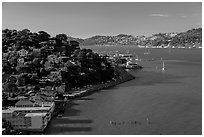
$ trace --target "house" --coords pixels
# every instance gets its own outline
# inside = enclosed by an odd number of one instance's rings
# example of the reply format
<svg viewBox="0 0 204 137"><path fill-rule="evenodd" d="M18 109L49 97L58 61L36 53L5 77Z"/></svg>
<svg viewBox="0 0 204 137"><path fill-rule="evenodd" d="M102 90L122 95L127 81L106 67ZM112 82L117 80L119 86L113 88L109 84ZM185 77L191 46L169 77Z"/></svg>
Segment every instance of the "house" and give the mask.
<svg viewBox="0 0 204 137"><path fill-rule="evenodd" d="M7 60L8 56L9 58L9 53L2 53L2 60Z"/></svg>
<svg viewBox="0 0 204 137"><path fill-rule="evenodd" d="M31 73L32 71L32 67L28 62L24 62L24 64L17 66L18 68L18 72L21 73Z"/></svg>
<svg viewBox="0 0 204 137"><path fill-rule="evenodd" d="M44 48L41 48L41 57L45 57L45 58L51 54L52 52L51 51L46 49L47 48L42 47Z"/></svg>
<svg viewBox="0 0 204 137"><path fill-rule="evenodd" d="M49 77L51 79L61 79L61 71L51 71Z"/></svg>
<svg viewBox="0 0 204 137"><path fill-rule="evenodd" d="M54 63L48 61L47 60L44 64L45 69L48 70L54 67Z"/></svg>
<svg viewBox="0 0 204 137"><path fill-rule="evenodd" d="M32 55L36 58L40 58L41 56L41 49L34 48L32 52Z"/></svg>
<svg viewBox="0 0 204 137"><path fill-rule="evenodd" d="M18 86L18 89L20 93L25 93L27 88L25 87L27 86Z"/></svg>
<svg viewBox="0 0 204 137"><path fill-rule="evenodd" d="M43 94L45 99L45 100L49 102L52 101L54 101L56 94L56 89L55 91L52 87L50 88L46 88L49 86L47 86L44 88L39 89L42 91L40 92L42 96Z"/></svg>
<svg viewBox="0 0 204 137"><path fill-rule="evenodd" d="M16 77L11 75L7 80L8 84L9 83L15 84L17 82L17 78Z"/></svg>
<svg viewBox="0 0 204 137"><path fill-rule="evenodd" d="M21 57L27 56L28 52L27 50L23 49L20 50L16 53Z"/></svg>
<svg viewBox="0 0 204 137"><path fill-rule="evenodd" d="M30 100L34 102L34 106L43 106L44 102L46 102L44 98L40 95L39 94L35 94L35 95L30 97Z"/></svg>
<svg viewBox="0 0 204 137"><path fill-rule="evenodd" d="M24 58L18 58L17 63L19 64L17 65L23 66L25 61L24 62Z"/></svg>
<svg viewBox="0 0 204 137"><path fill-rule="evenodd" d="M8 94L8 96L12 96L11 97L15 94L16 94L18 89L17 88L15 84L11 83L6 83L3 87L3 92L9 93Z"/></svg>
<svg viewBox="0 0 204 137"><path fill-rule="evenodd" d="M22 99L16 103L15 106L16 107L34 107L34 102L30 101L32 100L26 99Z"/></svg>
<svg viewBox="0 0 204 137"><path fill-rule="evenodd" d="M71 66L78 66L77 63L70 60L68 60L65 64L64 62L64 66L68 67Z"/></svg>
<svg viewBox="0 0 204 137"><path fill-rule="evenodd" d="M68 70L67 67L62 67L61 66L60 71L65 71L66 72Z"/></svg>
<svg viewBox="0 0 204 137"><path fill-rule="evenodd" d="M58 58L60 63L64 63L68 61L70 58L66 56L61 56Z"/></svg>
<svg viewBox="0 0 204 137"><path fill-rule="evenodd" d="M24 86L25 86L27 78L26 76L20 76L18 77L17 78L17 82L16 83L19 87Z"/></svg>
<svg viewBox="0 0 204 137"><path fill-rule="evenodd" d="M47 58L48 61L51 62L55 63L59 63L59 60L57 56L52 54L53 55L49 55Z"/></svg>
<svg viewBox="0 0 204 137"><path fill-rule="evenodd" d="M52 87L51 86L47 86L43 89L46 91L51 91L52 89Z"/></svg>
<svg viewBox="0 0 204 137"><path fill-rule="evenodd" d="M57 87L56 86L56 91L60 93L64 93L65 91L65 84L64 82L61 86Z"/></svg>
<svg viewBox="0 0 204 137"><path fill-rule="evenodd" d="M27 99L29 98L21 95L18 96L12 99L17 100Z"/></svg>
<svg viewBox="0 0 204 137"><path fill-rule="evenodd" d="M51 45L55 45L56 44L56 40L49 40L49 44Z"/></svg>

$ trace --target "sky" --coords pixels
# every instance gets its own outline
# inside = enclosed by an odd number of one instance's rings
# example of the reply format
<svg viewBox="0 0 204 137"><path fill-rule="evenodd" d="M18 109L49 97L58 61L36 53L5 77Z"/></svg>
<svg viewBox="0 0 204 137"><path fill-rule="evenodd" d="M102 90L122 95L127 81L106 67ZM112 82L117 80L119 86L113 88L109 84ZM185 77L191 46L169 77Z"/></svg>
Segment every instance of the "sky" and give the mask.
<svg viewBox="0 0 204 137"><path fill-rule="evenodd" d="M48 32L51 36L55 36L63 33L73 37L83 38L87 38L96 35L103 35L114 36L120 34L127 34L137 36L143 35L148 36L158 33L171 32L183 32L193 28L198 28L202 26L202 2L170 2L172 3L164 2L117 2L106 2L108 3L102 2L91 3L89 2L79 2L75 3L67 2L29 2L25 3L21 2L2 2L2 25L3 29L7 28L10 29L14 29L18 30L27 29L31 30L33 32L37 32L42 30Z"/></svg>

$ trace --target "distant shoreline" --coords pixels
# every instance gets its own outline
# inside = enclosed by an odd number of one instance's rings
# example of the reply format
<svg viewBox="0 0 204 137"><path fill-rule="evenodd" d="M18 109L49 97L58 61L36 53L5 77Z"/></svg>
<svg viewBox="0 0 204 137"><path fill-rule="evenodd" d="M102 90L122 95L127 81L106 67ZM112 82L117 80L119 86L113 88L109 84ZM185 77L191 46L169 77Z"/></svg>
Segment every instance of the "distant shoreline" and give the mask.
<svg viewBox="0 0 204 137"><path fill-rule="evenodd" d="M143 46L139 47L138 45L80 45L80 47L85 47L83 48L90 47L127 47L125 46L129 47L133 47L141 49L202 49L202 45L198 45L200 46L194 48L192 47L188 48L190 47L173 47L175 48L171 47L166 48L164 47L147 47Z"/></svg>

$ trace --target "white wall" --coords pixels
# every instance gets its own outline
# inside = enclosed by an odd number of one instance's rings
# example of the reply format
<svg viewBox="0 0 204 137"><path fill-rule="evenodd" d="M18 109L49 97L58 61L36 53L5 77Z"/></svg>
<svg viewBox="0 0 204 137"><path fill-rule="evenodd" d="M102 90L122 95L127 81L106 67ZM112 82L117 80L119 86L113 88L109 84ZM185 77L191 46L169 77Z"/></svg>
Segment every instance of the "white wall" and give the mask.
<svg viewBox="0 0 204 137"><path fill-rule="evenodd" d="M42 126L43 125L42 120L42 116L34 116L36 117L31 117L31 127L28 128L36 129L40 129Z"/></svg>

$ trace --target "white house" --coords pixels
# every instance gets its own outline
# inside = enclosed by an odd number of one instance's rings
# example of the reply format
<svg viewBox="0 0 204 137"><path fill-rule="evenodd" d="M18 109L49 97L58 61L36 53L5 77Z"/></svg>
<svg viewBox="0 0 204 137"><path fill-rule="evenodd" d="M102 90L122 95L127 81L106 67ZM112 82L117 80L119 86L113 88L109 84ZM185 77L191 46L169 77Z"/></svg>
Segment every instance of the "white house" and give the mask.
<svg viewBox="0 0 204 137"><path fill-rule="evenodd" d="M23 49L22 49L17 52L20 57L22 57L27 56L28 52L27 50Z"/></svg>

